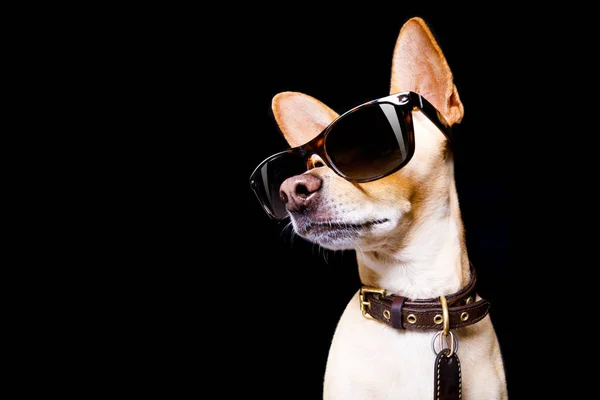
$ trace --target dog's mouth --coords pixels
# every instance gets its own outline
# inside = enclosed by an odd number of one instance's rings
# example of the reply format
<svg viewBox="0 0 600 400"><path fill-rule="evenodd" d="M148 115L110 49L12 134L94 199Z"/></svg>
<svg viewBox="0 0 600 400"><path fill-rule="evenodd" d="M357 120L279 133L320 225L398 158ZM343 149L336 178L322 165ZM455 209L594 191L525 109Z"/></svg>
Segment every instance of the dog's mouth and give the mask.
<svg viewBox="0 0 600 400"><path fill-rule="evenodd" d="M359 223L336 222L330 221L326 221L322 222L316 221L307 221L304 225L303 230L307 233L333 232L338 231L359 231L373 227L375 225L381 224L387 222L387 219L380 219L378 220Z"/></svg>
<svg viewBox="0 0 600 400"><path fill-rule="evenodd" d="M318 243L326 247L335 248L350 248L355 241L363 236L377 226L387 223L389 219L379 219L370 221L360 222L326 221L316 221L305 218L295 218L295 231L301 236L313 242Z"/></svg>

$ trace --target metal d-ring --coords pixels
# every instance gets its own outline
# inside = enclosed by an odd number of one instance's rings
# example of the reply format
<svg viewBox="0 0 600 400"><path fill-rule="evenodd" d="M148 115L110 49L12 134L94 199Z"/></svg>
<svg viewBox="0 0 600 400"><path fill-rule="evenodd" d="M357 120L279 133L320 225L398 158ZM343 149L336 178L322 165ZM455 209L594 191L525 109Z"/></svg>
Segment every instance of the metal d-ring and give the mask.
<svg viewBox="0 0 600 400"><path fill-rule="evenodd" d="M444 337L447 337L449 332L449 322L450 322L448 306L445 296L441 295L443 296L440 296L440 302L442 307L443 327L443 333Z"/></svg>
<svg viewBox="0 0 600 400"><path fill-rule="evenodd" d="M448 306L446 298L442 295L440 297L440 301L442 308L442 314L443 330L435 334L432 341L432 348L436 356L438 353L435 348L435 342L438 337L440 341L439 348L440 346L440 352L445 349L444 344L445 340L448 345L449 352L446 356L452 356L457 350L458 346L458 342L456 337L450 330L450 323ZM448 341L448 336L450 336L449 344Z"/></svg>
<svg viewBox="0 0 600 400"><path fill-rule="evenodd" d="M440 353L436 349L435 345L436 339L440 338L439 341L440 352L446 348L448 348L449 352L446 356L452 356L457 351L458 347L458 341L456 337L451 330L449 333L450 339L447 347L443 347L445 343L447 338L442 335L443 331L438 331L434 336L432 340L432 350L436 356Z"/></svg>

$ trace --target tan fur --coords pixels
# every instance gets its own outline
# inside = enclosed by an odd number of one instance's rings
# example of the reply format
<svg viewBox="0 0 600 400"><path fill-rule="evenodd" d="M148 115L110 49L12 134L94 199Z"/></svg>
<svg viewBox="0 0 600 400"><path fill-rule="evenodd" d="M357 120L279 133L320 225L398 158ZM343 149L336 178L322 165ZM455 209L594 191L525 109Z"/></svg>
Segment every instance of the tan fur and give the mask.
<svg viewBox="0 0 600 400"><path fill-rule="evenodd" d="M390 293L412 298L429 298L452 293L464 286L469 278L469 260L454 178L452 153L444 137L430 121L418 112L413 112L416 147L413 159L401 170L385 178L373 182L357 184L344 180L327 167L320 166L306 172L322 179L318 217L332 222L355 223L386 219L385 223L365 231L359 238L351 241L333 240L308 234L303 237L326 248L355 250L362 284L384 288ZM431 399L433 395L433 366L435 355L431 349L432 332L399 331L378 322L364 318L360 311L357 293L350 301L339 321L332 341L326 368L323 397L327 400L354 400ZM461 122L464 112L450 69L440 48L424 21L413 17L402 27L393 54L390 93L410 90L420 93L431 102L451 124ZM494 400L507 399L504 369L499 346L491 320L489 315L480 322L456 331L463 376L463 400ZM273 98L273 108L276 119L290 146L296 146L310 140L339 115L319 101L303 93L285 92ZM292 218L292 224L296 230L299 223Z"/></svg>
<svg viewBox="0 0 600 400"><path fill-rule="evenodd" d="M272 107L275 118L281 130L291 147L295 147L307 142L318 134L332 121L339 115L317 99L302 93L292 92L283 92L277 94L272 101ZM288 132L294 132L293 136L288 134Z"/></svg>
<svg viewBox="0 0 600 400"><path fill-rule="evenodd" d="M437 109L443 113L446 119L451 125L460 122L465 112L459 98L457 89L453 82L453 76L441 49L424 21L420 18L412 18L403 25L396 43L392 65L392 75L390 93L400 92L412 87L420 87L420 93L430 101ZM406 68L413 68L418 69L420 73L407 73Z"/></svg>

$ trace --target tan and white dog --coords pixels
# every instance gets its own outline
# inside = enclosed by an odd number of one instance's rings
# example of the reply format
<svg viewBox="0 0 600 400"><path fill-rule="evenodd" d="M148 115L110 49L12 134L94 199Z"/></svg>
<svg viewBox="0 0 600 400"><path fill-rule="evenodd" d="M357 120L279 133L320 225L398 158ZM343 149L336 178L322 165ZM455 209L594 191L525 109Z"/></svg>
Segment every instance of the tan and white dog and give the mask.
<svg viewBox="0 0 600 400"><path fill-rule="evenodd" d="M406 166L386 178L364 183L352 183L338 176L314 155L312 162L313 168L284 182L281 189L290 203L299 196L319 194L312 203L311 210L300 215L290 211L291 222L298 235L327 249L356 251L361 282L365 286L384 289L386 294L411 299L431 299L456 293L466 286L472 277L455 183L452 149L436 127L419 112L413 112L415 154ZM359 290L349 302L338 323L330 348L325 372L323 398L327 400L364 400L431 399L435 391L434 370L436 355L432 341L436 330L398 329L366 316L360 306L362 300ZM447 61L426 23L420 18L411 18L401 28L393 54L390 93L410 91L420 94L432 103L450 125L460 123L464 110ZM505 374L499 343L488 313L478 322L452 330L457 340L461 371L461 398L467 400L508 399ZM316 98L297 92L282 92L273 97L272 106L275 118L288 143L293 147L309 142L339 115ZM312 219L319 224L329 223L331 230L351 227L353 235L323 234L322 230L306 229ZM318 185L308 189L302 182L308 176L317 177Z"/></svg>

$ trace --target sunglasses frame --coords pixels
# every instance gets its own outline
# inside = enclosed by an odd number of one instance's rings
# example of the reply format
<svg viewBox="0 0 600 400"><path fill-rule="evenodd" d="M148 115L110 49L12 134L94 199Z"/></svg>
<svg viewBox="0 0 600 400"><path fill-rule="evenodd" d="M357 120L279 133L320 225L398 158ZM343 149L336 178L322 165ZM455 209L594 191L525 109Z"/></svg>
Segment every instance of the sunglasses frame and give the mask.
<svg viewBox="0 0 600 400"><path fill-rule="evenodd" d="M412 111L421 111L444 135L452 145L454 140L451 127L437 109L420 94L409 91L394 94L367 102L357 106L340 115L315 137L305 144L276 153L262 161L254 170L250 176L250 184L264 210L271 218L279 220L284 218L276 217L255 189L255 177L260 168L273 159L287 153L297 154L303 158L308 170L313 168L311 159L311 155L316 155L339 176L351 182L360 183L374 181L390 175L404 167L413 157L415 148L414 133L414 126L412 120ZM395 168L383 174L364 179L352 179L337 168L328 155L326 145L326 140L328 135L338 122L347 116L360 110L378 104L390 104L399 109L405 117L407 132L409 136L410 150L405 160Z"/></svg>

